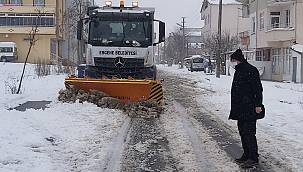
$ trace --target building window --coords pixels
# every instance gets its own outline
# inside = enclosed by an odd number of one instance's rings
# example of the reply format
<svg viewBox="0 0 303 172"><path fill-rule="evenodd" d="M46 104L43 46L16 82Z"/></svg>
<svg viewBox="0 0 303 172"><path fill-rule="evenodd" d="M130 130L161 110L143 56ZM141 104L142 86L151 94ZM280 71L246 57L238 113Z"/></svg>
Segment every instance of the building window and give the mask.
<svg viewBox="0 0 303 172"><path fill-rule="evenodd" d="M33 5L36 6L45 6L45 0L33 0Z"/></svg>
<svg viewBox="0 0 303 172"><path fill-rule="evenodd" d="M9 53L13 52L13 48L11 47L0 47L0 52L5 53Z"/></svg>
<svg viewBox="0 0 303 172"><path fill-rule="evenodd" d="M0 14L0 27L3 26L21 26L28 27L35 26L37 25L39 27L53 27L55 24L55 19L54 14L42 14L39 16L36 14L11 14L8 16L1 16Z"/></svg>
<svg viewBox="0 0 303 172"><path fill-rule="evenodd" d="M286 74L290 74L291 68L291 56L290 49L288 48L284 48L284 52L283 65L283 73Z"/></svg>
<svg viewBox="0 0 303 172"><path fill-rule="evenodd" d="M262 13L264 12L260 13L260 30L263 30L264 28L264 13Z"/></svg>
<svg viewBox="0 0 303 172"><path fill-rule="evenodd" d="M290 25L290 10L286 10L285 13L285 21L286 27L289 27Z"/></svg>
<svg viewBox="0 0 303 172"><path fill-rule="evenodd" d="M281 53L281 49L279 48L275 48L277 49L272 49L273 59L273 73L275 74L279 74L280 59Z"/></svg>
<svg viewBox="0 0 303 172"><path fill-rule="evenodd" d="M261 51L256 51L256 61L262 61L263 57L263 52Z"/></svg>
<svg viewBox="0 0 303 172"><path fill-rule="evenodd" d="M0 0L0 4L8 4L8 0Z"/></svg>
<svg viewBox="0 0 303 172"><path fill-rule="evenodd" d="M279 28L280 26L280 12L272 12L270 13L271 15L271 29L275 28Z"/></svg>
<svg viewBox="0 0 303 172"><path fill-rule="evenodd" d="M256 24L255 17L252 17L252 33L254 34L256 30Z"/></svg>
<svg viewBox="0 0 303 172"><path fill-rule="evenodd" d="M10 0L10 4L18 5L22 5L22 0Z"/></svg>
<svg viewBox="0 0 303 172"><path fill-rule="evenodd" d="M0 0L0 4L5 4L18 5L22 5L22 0Z"/></svg>

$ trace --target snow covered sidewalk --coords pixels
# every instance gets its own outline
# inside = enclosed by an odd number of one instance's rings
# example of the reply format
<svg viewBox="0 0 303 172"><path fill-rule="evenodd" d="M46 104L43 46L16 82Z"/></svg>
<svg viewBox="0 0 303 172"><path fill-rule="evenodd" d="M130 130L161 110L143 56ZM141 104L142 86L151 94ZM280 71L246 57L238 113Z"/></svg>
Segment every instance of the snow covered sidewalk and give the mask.
<svg viewBox="0 0 303 172"><path fill-rule="evenodd" d="M24 92L19 95L13 95L9 93L9 84L16 82L21 74L22 64L0 63L0 161L0 172L21 171L38 171L100 171L103 167L102 165L108 157L108 153L112 147L111 143L113 138L117 135L126 117L121 111L105 109L100 108L95 105L87 103L79 104L81 103L70 104L62 103L57 101L58 91L64 87L64 75L51 75L46 77L38 78L34 73L34 66L30 64L27 68L22 91ZM41 100L52 101L46 110L38 110L30 109L23 112L8 109L16 106L27 101L43 101Z"/></svg>
<svg viewBox="0 0 303 172"><path fill-rule="evenodd" d="M264 103L266 107L266 118L262 120L258 121L258 138L261 156L273 156L281 162L286 163L289 168L295 171L303 171L303 133L301 132L303 129L303 84L285 83L263 81L264 93ZM170 67L159 65L159 69L174 75L192 80L192 86L199 90L206 89L215 93L210 96L200 95L196 95L196 100L202 105L208 104L212 112L223 121L228 124L231 128L236 129L236 122L227 120L230 108L230 92L232 77L223 75L220 79L217 78L213 75L207 75L202 72L190 72L185 69L180 69L176 66ZM205 97L209 97L206 100Z"/></svg>

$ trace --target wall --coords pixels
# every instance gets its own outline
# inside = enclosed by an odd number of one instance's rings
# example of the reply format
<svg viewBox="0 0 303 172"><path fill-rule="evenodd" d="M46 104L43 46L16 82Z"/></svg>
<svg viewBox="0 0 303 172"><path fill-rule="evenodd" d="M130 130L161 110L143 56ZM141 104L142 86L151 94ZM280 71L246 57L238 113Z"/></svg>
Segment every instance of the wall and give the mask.
<svg viewBox="0 0 303 172"><path fill-rule="evenodd" d="M211 14L212 10L213 10L211 5L209 5L207 9L201 13L201 17L202 17L204 21L204 25L202 29L202 35L206 35L207 34L211 31L212 25L213 22L215 22L211 19L214 17L210 17L212 13Z"/></svg>
<svg viewBox="0 0 303 172"><path fill-rule="evenodd" d="M251 28L249 29L250 33L249 31L250 37L250 42L249 49L251 50L255 50L256 46L256 33L251 32L254 30L252 30L253 26L252 28L253 25L252 22L253 24L252 20L254 16L256 19L256 13L252 13L249 18L250 22L249 27Z"/></svg>
<svg viewBox="0 0 303 172"><path fill-rule="evenodd" d="M235 36L237 35L237 31L239 32L245 30L246 27L249 22L247 19L242 19L241 14L242 14L242 10L237 8L242 8L242 5L225 4L227 5L223 5L222 14L222 32L227 32ZM213 4L214 5L209 5L209 7L203 12L204 16L208 15L209 13L210 17L210 23L205 25L205 26L202 30L202 34L207 34L211 32L213 33L217 33L218 31L218 21L219 5Z"/></svg>
<svg viewBox="0 0 303 172"><path fill-rule="evenodd" d="M56 48L56 55L61 55L61 43L64 39L63 29L63 20L64 20L63 16L64 14L65 0L45 0L45 6L33 6L33 0L23 0L22 6L1 6L0 11L3 13L36 13L40 12L45 13L51 13L55 14L56 27L39 27L38 29L39 31L37 35L38 40L33 48L29 57L29 63L35 63L39 59L44 59L43 61L49 62L50 60L51 39L55 40ZM11 41L17 43L18 53L19 58L17 62L24 62L27 54L29 45L29 41L23 40L28 37L28 34L32 27L2 27L0 30L0 41Z"/></svg>
<svg viewBox="0 0 303 172"><path fill-rule="evenodd" d="M302 45L303 45L303 21L302 23L303 19L303 0L297 0L296 9L296 24L297 22L296 29L296 42Z"/></svg>
<svg viewBox="0 0 303 172"><path fill-rule="evenodd" d="M33 63L37 62L38 59L45 59L46 63L50 61L50 39L55 38L55 36L47 35L37 35L37 37L35 37L39 40L37 41L32 49L31 53L29 57L28 62ZM18 54L18 62L24 62L29 48L29 41L23 39L28 36L24 34L13 34L8 36L10 37L6 38L1 35L0 33L1 41L9 41L14 42L17 44Z"/></svg>
<svg viewBox="0 0 303 172"><path fill-rule="evenodd" d="M272 78L272 63L269 61L247 61L258 69L261 76L259 77L263 80L271 80ZM233 75L235 70L231 67L231 63L232 62L228 61L226 63L226 68L227 74Z"/></svg>
<svg viewBox="0 0 303 172"><path fill-rule="evenodd" d="M47 6L49 5L56 6L56 0L45 0L46 7ZM33 5L33 0L22 0L24 6L25 5Z"/></svg>

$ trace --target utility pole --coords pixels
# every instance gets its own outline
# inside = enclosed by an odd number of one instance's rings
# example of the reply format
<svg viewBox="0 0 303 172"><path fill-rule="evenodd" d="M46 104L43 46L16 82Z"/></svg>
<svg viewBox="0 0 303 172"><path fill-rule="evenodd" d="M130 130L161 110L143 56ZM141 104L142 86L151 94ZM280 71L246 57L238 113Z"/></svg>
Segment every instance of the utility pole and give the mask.
<svg viewBox="0 0 303 172"><path fill-rule="evenodd" d="M219 11L218 26L218 47L219 47L217 51L216 68L216 77L219 78L220 78L221 70L221 33L222 35L221 31L222 27L221 28L222 24L222 0L220 0L219 3Z"/></svg>
<svg viewBox="0 0 303 172"><path fill-rule="evenodd" d="M81 40L78 40L77 45L78 46L77 49L78 49L77 52L78 59L77 64L78 65L81 63L82 59L82 54L83 56L82 49L82 37ZM81 2L80 0L78 5L80 6L76 7L80 9L78 9L79 11L79 19L77 20L82 21L82 0Z"/></svg>
<svg viewBox="0 0 303 172"><path fill-rule="evenodd" d="M177 23L176 24L180 27L182 28L180 28L182 31L182 45L181 60L179 57L178 61L179 59L179 63L181 63L181 68L183 68L183 60L185 56L185 18L187 17L182 17L182 22L181 24Z"/></svg>
<svg viewBox="0 0 303 172"><path fill-rule="evenodd" d="M182 40L183 44L182 49L182 55L181 64L181 68L183 68L183 61L185 54L185 17L182 17L182 32L183 36Z"/></svg>
<svg viewBox="0 0 303 172"><path fill-rule="evenodd" d="M68 48L67 55L68 53L67 57L68 55L67 59L68 57L68 62L70 62L70 51L71 45L70 46L71 42L70 25L70 9L68 6L67 11L66 19L67 21L67 28L65 25L65 30L67 30L67 36L68 40L67 40Z"/></svg>
<svg viewBox="0 0 303 172"><path fill-rule="evenodd" d="M157 45L158 57L157 61L158 63L161 62L160 49L160 44Z"/></svg>

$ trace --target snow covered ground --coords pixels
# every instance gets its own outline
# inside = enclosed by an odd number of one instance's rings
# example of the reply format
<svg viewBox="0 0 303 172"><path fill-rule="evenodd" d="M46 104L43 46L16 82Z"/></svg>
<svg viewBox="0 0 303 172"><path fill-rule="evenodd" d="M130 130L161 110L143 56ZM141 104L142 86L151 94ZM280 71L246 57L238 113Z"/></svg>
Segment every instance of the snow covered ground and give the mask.
<svg viewBox="0 0 303 172"><path fill-rule="evenodd" d="M22 73L22 64L0 63L0 165L0 172L23 171L35 171L39 172L44 171L101 171L102 165L108 157L108 152L112 147L111 143L113 139L118 133L125 120L126 116L119 111L99 108L92 104L87 103L81 104L80 103L70 104L62 103L57 101L58 91L64 87L64 75L52 75L45 77L38 78L35 74L33 65L28 65L27 68L22 89L22 94L16 95L9 94L11 89L17 86L17 81ZM41 101L43 100L52 102L45 111L30 109L24 112L9 109L27 101Z"/></svg>
<svg viewBox="0 0 303 172"><path fill-rule="evenodd" d="M289 168L298 171L303 171L303 133L301 132L303 129L303 84L273 82L267 81L263 81L264 95L264 103L266 107L266 118L258 121L258 125L257 134L261 155L265 156L269 154L282 162L286 163ZM177 76L191 79L197 89L206 89L216 92L206 99L205 100L205 95L197 95L196 97L197 101L204 105L207 102L211 108L210 110L218 117L226 123L232 128L236 129L236 122L227 120L230 108L230 92L232 77L223 75L220 79L217 78L213 75L207 75L202 72L190 72L186 69L178 69L178 66L169 67L161 65L158 68Z"/></svg>
<svg viewBox="0 0 303 172"><path fill-rule="evenodd" d="M27 67L26 73L22 89L22 94L16 95L10 93L11 88L17 87L17 81L21 75L22 64L0 63L0 168L0 172L23 171L102 171L107 163L118 163L108 161L117 155L111 155L114 143L120 144L118 139L127 117L121 111L98 108L97 106L87 103L82 104L78 103L72 104L57 102L58 91L64 87L63 81L66 76L53 74L49 76L38 78L35 73L33 64ZM267 111L266 118L258 122L258 140L262 157L272 156L285 163L294 171L303 171L303 132L303 88L303 84L285 83L263 81L264 93L264 102ZM194 87L198 90L208 89L215 92L205 100L205 95L196 95L196 100L203 105L208 104L214 114L236 131L236 122L227 120L230 107L230 90L232 77L223 76L219 79L212 75L206 75L202 72L190 72L185 69L179 69L175 66L171 67L159 66L159 69L174 75L191 79ZM178 142L172 142L172 145L178 143L187 145L190 136L182 129L177 128L184 124L184 118L176 118L172 112L170 116L164 116L162 120L166 124L164 128L172 140L176 136ZM183 146L190 151L172 150L175 157L180 157L186 170L193 171L201 164L193 160L195 156L189 147ZM52 101L44 111L31 109L24 112L10 109L28 101L44 101ZM230 169L236 169L233 164L229 164ZM221 164L226 164L224 157Z"/></svg>

